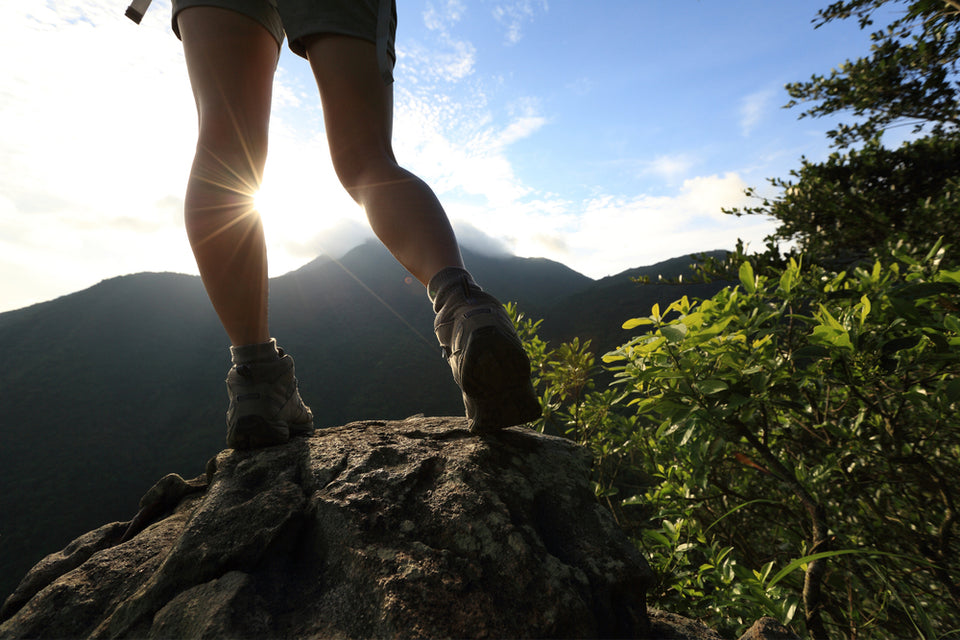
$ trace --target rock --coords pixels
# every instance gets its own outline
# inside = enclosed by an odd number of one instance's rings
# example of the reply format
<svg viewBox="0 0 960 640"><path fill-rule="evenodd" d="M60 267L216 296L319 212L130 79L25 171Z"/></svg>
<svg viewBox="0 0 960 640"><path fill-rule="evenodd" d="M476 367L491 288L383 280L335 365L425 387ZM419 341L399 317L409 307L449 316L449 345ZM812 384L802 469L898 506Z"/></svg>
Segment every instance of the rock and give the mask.
<svg viewBox="0 0 960 640"><path fill-rule="evenodd" d="M772 617L764 617L756 622L741 636L739 640L800 640L799 636Z"/></svg>
<svg viewBox="0 0 960 640"><path fill-rule="evenodd" d="M645 637L650 633L644 594L653 577L646 563L589 489L589 461L584 451L567 441L516 427L484 439L468 433L465 418L414 418L403 421L353 423L279 446L251 452L223 451L209 464L207 476L188 481L168 475L148 493L134 522L109 525L84 536L31 569L0 614L0 638L37 637L338 637Z"/></svg>
<svg viewBox="0 0 960 640"><path fill-rule="evenodd" d="M649 637L658 640L724 640L721 636L714 630L697 621L675 614L651 608L648 612L650 623Z"/></svg>

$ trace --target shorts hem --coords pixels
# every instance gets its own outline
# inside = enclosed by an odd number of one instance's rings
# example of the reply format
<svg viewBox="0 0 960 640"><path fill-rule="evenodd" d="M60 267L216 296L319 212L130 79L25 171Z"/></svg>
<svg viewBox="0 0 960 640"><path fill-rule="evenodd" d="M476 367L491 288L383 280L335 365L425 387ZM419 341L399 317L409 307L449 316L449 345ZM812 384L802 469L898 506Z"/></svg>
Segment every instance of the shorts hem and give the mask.
<svg viewBox="0 0 960 640"><path fill-rule="evenodd" d="M279 16L274 8L264 0L172 0L172 8L171 27L177 38L182 40L177 19L179 14L186 9L196 7L213 7L233 11L256 21L267 30L277 43L278 47L282 46L284 39L284 30Z"/></svg>

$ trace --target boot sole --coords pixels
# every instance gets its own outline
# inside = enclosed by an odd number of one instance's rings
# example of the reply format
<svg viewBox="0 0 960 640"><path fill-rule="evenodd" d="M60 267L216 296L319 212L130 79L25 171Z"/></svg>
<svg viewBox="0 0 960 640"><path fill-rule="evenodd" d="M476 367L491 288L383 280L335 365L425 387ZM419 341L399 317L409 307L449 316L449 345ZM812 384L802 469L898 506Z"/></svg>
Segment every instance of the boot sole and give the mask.
<svg viewBox="0 0 960 640"><path fill-rule="evenodd" d="M260 416L251 415L239 418L235 427L228 435L227 440L228 447L241 450L246 450L278 445L286 443L292 436L307 435L314 431L313 423L288 425L281 423L270 423Z"/></svg>
<svg viewBox="0 0 960 640"><path fill-rule="evenodd" d="M475 433L487 433L533 421L541 416L541 408L530 381L530 364L522 348L512 336L506 335L494 325L475 329L470 335L464 354L461 368L462 376L461 383L466 414L470 422L470 430Z"/></svg>

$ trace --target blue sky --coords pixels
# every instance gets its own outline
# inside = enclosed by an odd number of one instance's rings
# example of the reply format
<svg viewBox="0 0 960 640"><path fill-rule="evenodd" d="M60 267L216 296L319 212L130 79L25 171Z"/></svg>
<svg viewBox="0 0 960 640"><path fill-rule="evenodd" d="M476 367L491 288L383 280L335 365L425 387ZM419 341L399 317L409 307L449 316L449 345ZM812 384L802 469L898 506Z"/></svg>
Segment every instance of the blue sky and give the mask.
<svg viewBox="0 0 960 640"><path fill-rule="evenodd" d="M719 208L745 204L744 187L764 187L766 177L785 176L802 155L818 160L830 152L824 134L832 122L797 118L799 111L781 109L788 99L783 86L867 53L868 37L851 21L814 29L811 22L824 0L399 0L398 61L395 90L395 148L399 161L435 187L464 244L482 250L552 258L594 278L695 251L732 247L739 237L758 247L773 227L769 220L723 216ZM195 112L179 44L169 28L169 1L156 0L139 27L124 18L125 0L13 0L0 9L0 235L0 312L83 289L105 278L144 270L196 273L181 224L182 195L196 134ZM319 102L307 64L284 48L276 78L270 154L260 200L270 247L271 275L280 275L324 253L338 254L370 236L363 215L337 184L327 154Z"/></svg>

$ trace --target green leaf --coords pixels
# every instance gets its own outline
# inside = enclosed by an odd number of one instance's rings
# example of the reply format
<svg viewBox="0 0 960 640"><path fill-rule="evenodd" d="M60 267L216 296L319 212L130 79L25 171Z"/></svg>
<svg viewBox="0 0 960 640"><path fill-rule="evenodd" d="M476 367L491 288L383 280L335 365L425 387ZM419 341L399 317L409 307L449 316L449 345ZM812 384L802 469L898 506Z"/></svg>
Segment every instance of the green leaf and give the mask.
<svg viewBox="0 0 960 640"><path fill-rule="evenodd" d="M815 327L810 337L810 341L817 344L852 350L853 346L851 342L847 331L826 325L820 325Z"/></svg>
<svg viewBox="0 0 960 640"><path fill-rule="evenodd" d="M756 290L756 280L752 266L749 261L744 261L739 268L739 279L745 291L749 293L754 293Z"/></svg>
<svg viewBox="0 0 960 640"><path fill-rule="evenodd" d="M670 324L672 325L667 325L660 328L660 332L670 343L677 343L683 340L686 335L688 330L686 325L682 324Z"/></svg>
<svg viewBox="0 0 960 640"><path fill-rule="evenodd" d="M945 392L946 397L951 404L960 401L960 378L956 378L946 385Z"/></svg>
<svg viewBox="0 0 960 640"><path fill-rule="evenodd" d="M793 265L784 270L780 279L780 289L784 295L789 295L793 288L794 283L796 279L796 268L794 270Z"/></svg>
<svg viewBox="0 0 960 640"><path fill-rule="evenodd" d="M864 323L871 310L871 305L870 301L866 295L863 295L860 300L861 304L860 317L860 325L862 326Z"/></svg>
<svg viewBox="0 0 960 640"><path fill-rule="evenodd" d="M795 570L804 566L818 559L825 559L843 555L856 554L871 556L880 556L911 560L907 556L865 549L843 549L845 550L828 551L805 556L795 559L777 573L765 587L770 589Z"/></svg>
<svg viewBox="0 0 960 640"><path fill-rule="evenodd" d="M676 423L667 421L660 425L655 434L655 438L659 439L675 432L680 426Z"/></svg>
<svg viewBox="0 0 960 640"><path fill-rule="evenodd" d="M950 271L942 270L937 274L940 281L949 282L960 284L960 270L956 271Z"/></svg>
<svg viewBox="0 0 960 640"><path fill-rule="evenodd" d="M698 384L700 391L705 395L712 395L728 389L729 385L722 380L716 379L708 379Z"/></svg>
<svg viewBox="0 0 960 640"><path fill-rule="evenodd" d="M955 316L947 314L944 319L944 326L950 331L954 333L960 334L960 320Z"/></svg>
<svg viewBox="0 0 960 640"><path fill-rule="evenodd" d="M843 331L844 327L838 322L824 305L821 302L819 305L821 320L824 324L832 328Z"/></svg>
<svg viewBox="0 0 960 640"><path fill-rule="evenodd" d="M924 258L923 262L928 263L932 261L934 257L938 255L941 251L943 243L943 236L940 236L937 240Z"/></svg>
<svg viewBox="0 0 960 640"><path fill-rule="evenodd" d="M664 547L671 547L672 543L666 536L658 531L650 530L643 531L643 537Z"/></svg>
<svg viewBox="0 0 960 640"><path fill-rule="evenodd" d="M622 328L626 330L634 329L639 326L650 325L654 324L653 320L649 318L633 318L623 323Z"/></svg>

